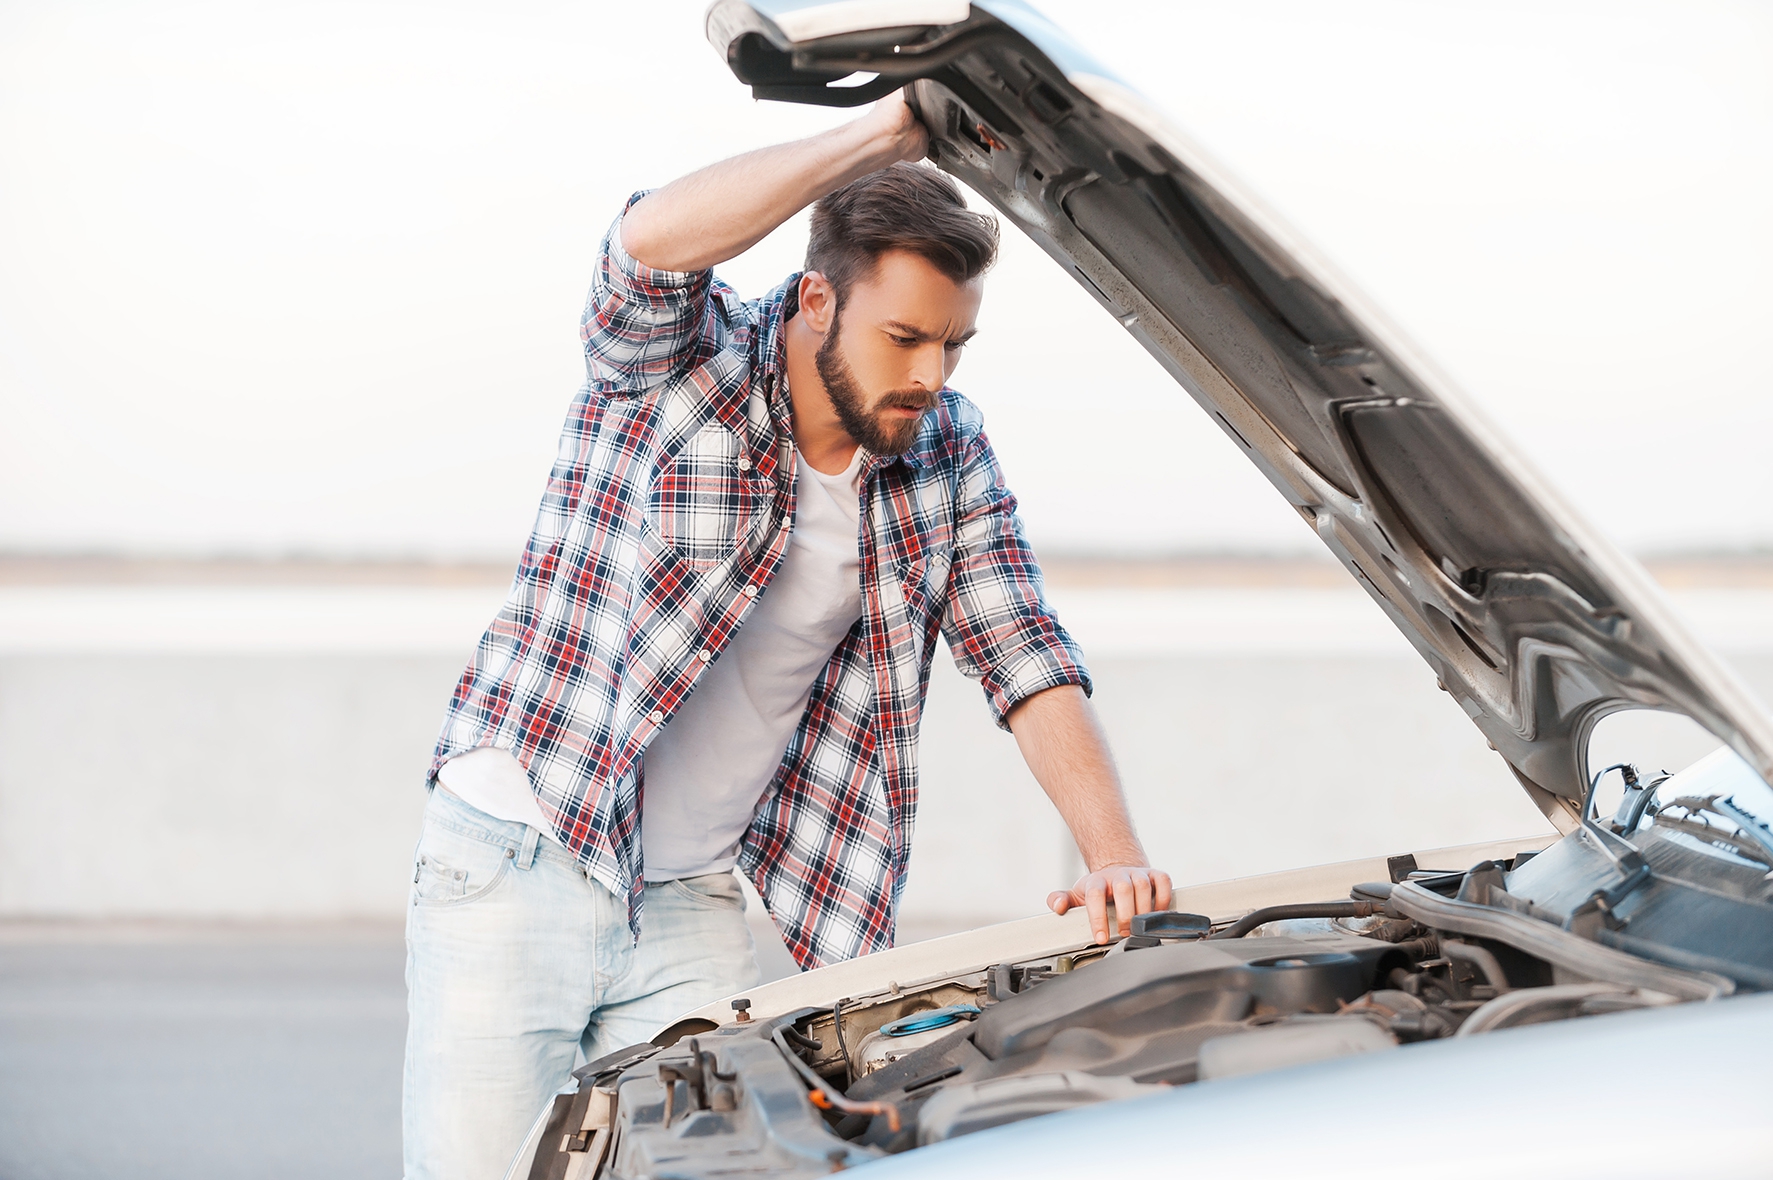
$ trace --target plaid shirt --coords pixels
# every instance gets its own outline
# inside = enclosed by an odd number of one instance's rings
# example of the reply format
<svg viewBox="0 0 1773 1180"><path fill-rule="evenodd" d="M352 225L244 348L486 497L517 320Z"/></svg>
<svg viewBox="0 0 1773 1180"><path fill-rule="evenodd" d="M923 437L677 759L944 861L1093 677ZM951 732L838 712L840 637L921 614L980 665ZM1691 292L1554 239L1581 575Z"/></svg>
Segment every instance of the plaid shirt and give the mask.
<svg viewBox="0 0 1773 1180"><path fill-rule="evenodd" d="M605 239L581 327L589 378L571 406L538 517L505 605L486 631L453 694L431 768L474 747L501 746L525 767L538 804L590 876L628 900L632 928L638 934L642 896L642 753L726 647L782 562L795 514L794 460L782 325L792 314L798 275L757 301L744 301L709 273L662 272L635 261L620 245L619 220ZM999 723L1017 701L1054 685L1090 685L1080 654L1043 598L1040 574L974 405L946 388L905 456L864 458L859 546L863 616L831 655L742 842L741 858L796 959L807 969L891 946L909 850L917 793L917 731L939 629L964 673L980 681Z"/></svg>

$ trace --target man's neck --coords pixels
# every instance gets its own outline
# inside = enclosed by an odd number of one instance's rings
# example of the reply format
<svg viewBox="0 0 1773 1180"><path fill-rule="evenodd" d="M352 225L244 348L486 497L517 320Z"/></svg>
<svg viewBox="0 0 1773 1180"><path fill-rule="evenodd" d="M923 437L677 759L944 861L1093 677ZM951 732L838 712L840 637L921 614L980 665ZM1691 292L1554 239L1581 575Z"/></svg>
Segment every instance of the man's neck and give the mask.
<svg viewBox="0 0 1773 1180"><path fill-rule="evenodd" d="M840 423L818 370L815 358L823 337L808 326L802 316L797 314L785 324L785 344L788 383L795 444L803 457L815 470L825 474L838 474L848 469L858 445Z"/></svg>

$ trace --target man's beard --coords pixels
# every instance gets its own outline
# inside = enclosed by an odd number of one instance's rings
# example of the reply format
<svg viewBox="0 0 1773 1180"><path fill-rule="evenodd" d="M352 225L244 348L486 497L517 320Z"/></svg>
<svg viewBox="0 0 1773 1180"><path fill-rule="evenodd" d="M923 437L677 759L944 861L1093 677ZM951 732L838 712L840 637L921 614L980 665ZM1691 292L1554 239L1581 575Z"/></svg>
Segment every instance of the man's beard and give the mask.
<svg viewBox="0 0 1773 1180"><path fill-rule="evenodd" d="M815 366L841 424L852 438L872 453L884 456L901 455L911 447L922 424L922 417L884 419L880 412L890 407L904 407L926 412L935 407L939 395L916 389L893 391L878 398L871 406L838 346L839 323L836 317L815 355Z"/></svg>

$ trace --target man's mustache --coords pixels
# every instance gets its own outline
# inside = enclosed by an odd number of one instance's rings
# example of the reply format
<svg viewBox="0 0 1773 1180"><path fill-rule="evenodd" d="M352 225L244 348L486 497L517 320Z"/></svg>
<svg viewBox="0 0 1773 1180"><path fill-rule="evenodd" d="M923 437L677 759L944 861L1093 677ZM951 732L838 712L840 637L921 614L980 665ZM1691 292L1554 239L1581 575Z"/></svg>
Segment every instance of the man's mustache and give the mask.
<svg viewBox="0 0 1773 1180"><path fill-rule="evenodd" d="M939 400L938 395L918 390L908 390L890 392L881 396L876 405L876 411L892 408L912 409L921 412L927 412L935 408Z"/></svg>

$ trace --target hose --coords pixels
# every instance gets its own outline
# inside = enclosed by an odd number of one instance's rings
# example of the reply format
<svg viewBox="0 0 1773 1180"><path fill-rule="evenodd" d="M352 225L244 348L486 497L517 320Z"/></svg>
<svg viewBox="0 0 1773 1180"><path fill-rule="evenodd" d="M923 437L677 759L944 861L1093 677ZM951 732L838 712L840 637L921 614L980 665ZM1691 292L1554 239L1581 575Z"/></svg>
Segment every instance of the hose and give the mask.
<svg viewBox="0 0 1773 1180"><path fill-rule="evenodd" d="M1338 901L1328 902L1275 905L1261 908L1251 912L1225 928L1208 936L1212 940L1238 938L1271 921L1305 918L1364 918L1385 912L1383 903L1362 901Z"/></svg>
<svg viewBox="0 0 1773 1180"><path fill-rule="evenodd" d="M1534 1022L1533 1017L1543 1015L1547 1009L1572 1014L1589 1001L1602 998L1618 999L1627 1007L1646 1007L1674 1002L1674 998L1658 993L1648 993L1615 984L1601 983L1585 983L1523 989L1514 991L1487 1002L1473 1012L1457 1030L1454 1037L1463 1037Z"/></svg>
<svg viewBox="0 0 1773 1180"><path fill-rule="evenodd" d="M835 1091L794 1052L788 1047L779 1028L771 1037L787 1061L808 1087L808 1099L814 1107L820 1110L834 1110L846 1114L885 1115L890 1133L898 1133L902 1125L900 1112L895 1104L885 1101L870 1102L854 1101Z"/></svg>
<svg viewBox="0 0 1773 1180"><path fill-rule="evenodd" d="M1486 981L1499 995L1511 991L1508 980L1495 955L1486 948L1452 940L1441 940L1439 947L1440 953L1447 959L1473 966L1483 975Z"/></svg>

